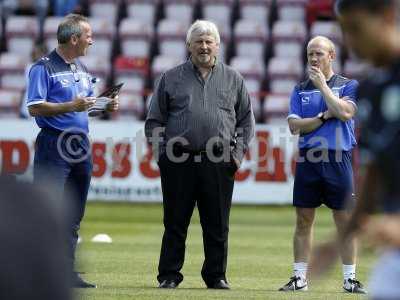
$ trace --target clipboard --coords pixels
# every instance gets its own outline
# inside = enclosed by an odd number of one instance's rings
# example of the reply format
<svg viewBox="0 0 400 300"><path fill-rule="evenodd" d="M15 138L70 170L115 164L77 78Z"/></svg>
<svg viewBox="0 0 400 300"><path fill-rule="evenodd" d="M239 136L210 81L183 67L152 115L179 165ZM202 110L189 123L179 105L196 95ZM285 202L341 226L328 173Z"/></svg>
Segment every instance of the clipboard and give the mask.
<svg viewBox="0 0 400 300"><path fill-rule="evenodd" d="M113 86L104 91L98 96L97 96L98 98L102 97L113 98L118 95L121 89L124 84L125 83L120 83L118 84Z"/></svg>
<svg viewBox="0 0 400 300"><path fill-rule="evenodd" d="M112 98L116 97L119 93L124 83L120 83L118 84L113 86L109 88L96 97L96 102L93 106L88 109L88 116L93 117L98 116L103 114L105 110L107 105L111 100L111 98Z"/></svg>

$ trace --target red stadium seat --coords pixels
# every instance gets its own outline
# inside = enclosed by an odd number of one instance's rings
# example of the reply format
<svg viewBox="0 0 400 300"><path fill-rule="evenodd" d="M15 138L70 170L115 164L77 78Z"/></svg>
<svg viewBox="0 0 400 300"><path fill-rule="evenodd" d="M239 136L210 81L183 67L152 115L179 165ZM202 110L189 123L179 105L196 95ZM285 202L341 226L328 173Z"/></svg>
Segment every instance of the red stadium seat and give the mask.
<svg viewBox="0 0 400 300"><path fill-rule="evenodd" d="M270 59L267 69L267 74L270 79L289 79L298 80L302 77L303 73L303 63L297 59L293 58L274 57Z"/></svg>
<svg viewBox="0 0 400 300"><path fill-rule="evenodd" d="M110 75L110 71L111 69L110 65L106 59L104 57L96 55L88 55L80 57L80 60L85 64L88 69L89 73L91 74L102 81L107 81Z"/></svg>
<svg viewBox="0 0 400 300"><path fill-rule="evenodd" d="M265 72L265 67L263 63L255 57L245 56L236 56L231 59L231 60L230 64L232 68L236 69L241 75L247 78L253 78L259 80L259 81L263 79Z"/></svg>
<svg viewBox="0 0 400 300"><path fill-rule="evenodd" d="M113 25L116 22L121 1L122 0L88 0L89 4L89 12L91 17L107 18Z"/></svg>
<svg viewBox="0 0 400 300"><path fill-rule="evenodd" d="M149 74L149 60L146 58L141 58L118 56L114 62L115 78L116 76L115 82L125 82L124 90L137 93L143 96L147 78Z"/></svg>
<svg viewBox="0 0 400 300"><path fill-rule="evenodd" d="M152 75L153 83L156 83L157 80L160 75L161 74L169 69L170 69L184 62L184 60L183 59L176 56L161 55L157 55L153 60L151 67L151 71Z"/></svg>
<svg viewBox="0 0 400 300"><path fill-rule="evenodd" d="M298 82L297 80L289 79L270 79L269 84L269 90L271 93L278 94L286 94L291 93Z"/></svg>
<svg viewBox="0 0 400 300"><path fill-rule="evenodd" d="M225 24L229 26L231 23L232 14L232 10L234 2L233 0L200 0L203 12L203 18L220 24Z"/></svg>
<svg viewBox="0 0 400 300"><path fill-rule="evenodd" d="M116 30L115 26L109 19L105 18L91 17L89 21L92 28L94 42L93 46L89 48L88 53L91 54L100 56L108 59L111 57L113 44L113 40L115 36Z"/></svg>
<svg viewBox="0 0 400 300"><path fill-rule="evenodd" d="M272 31L272 38L274 42L279 41L295 41L300 43L304 43L307 37L307 29L304 23L305 22L281 20L279 20L274 23Z"/></svg>
<svg viewBox="0 0 400 300"><path fill-rule="evenodd" d="M194 0L164 0L164 7L166 18L167 19L174 19L179 20L186 23L189 26L192 22L193 18L194 6L196 5L196 1Z"/></svg>
<svg viewBox="0 0 400 300"><path fill-rule="evenodd" d="M306 18L306 6L308 2L308 0L277 0L276 5L277 3L278 17L280 20L297 21L301 21L305 22Z"/></svg>
<svg viewBox="0 0 400 300"><path fill-rule="evenodd" d="M268 94L264 99L263 107L263 111L266 123L271 123L278 119L278 122L285 122L285 119L288 113L289 107L290 94Z"/></svg>
<svg viewBox="0 0 400 300"><path fill-rule="evenodd" d="M260 100L261 84L261 80L259 80L255 78L248 77L244 77L246 87L250 96L251 101L254 115L256 120L259 120L261 116L261 105Z"/></svg>
<svg viewBox="0 0 400 300"><path fill-rule="evenodd" d="M149 57L151 44L154 34L153 26L150 24L137 19L131 18L127 18L122 20L120 24L119 31L120 42L122 50L122 54L126 56L139 57Z"/></svg>
<svg viewBox="0 0 400 300"><path fill-rule="evenodd" d="M270 12L271 8L272 0L239 0L239 6L241 19L245 19L256 20L263 23L268 24Z"/></svg>
<svg viewBox="0 0 400 300"><path fill-rule="evenodd" d="M8 51L18 53L25 55L29 57L32 51L35 40L38 36L39 31L37 18L33 16L13 16L8 17L5 28L5 32L7 43L7 47Z"/></svg>
<svg viewBox="0 0 400 300"><path fill-rule="evenodd" d="M333 20L334 19L333 6L333 0L312 0L314 1L309 1L307 5L307 21L308 25L310 25L315 21L320 18Z"/></svg>
<svg viewBox="0 0 400 300"><path fill-rule="evenodd" d="M268 27L264 23L256 21L244 19L236 21L234 28L234 36L236 47L236 56L251 56L263 60L264 55L265 45L268 39Z"/></svg>
<svg viewBox="0 0 400 300"><path fill-rule="evenodd" d="M2 117L3 118L7 116L14 118L18 115L19 107L22 99L22 95L21 91L10 89L6 89L0 88L0 113Z"/></svg>
<svg viewBox="0 0 400 300"><path fill-rule="evenodd" d="M127 14L129 18L133 18L149 24L152 25L156 22L155 21L159 0L125 0L125 1L127 8Z"/></svg>
<svg viewBox="0 0 400 300"><path fill-rule="evenodd" d="M188 29L189 24L187 24L178 20L164 19L158 23L157 34L158 34L159 50L161 55L175 56L183 60L187 57L186 37L186 33Z"/></svg>
<svg viewBox="0 0 400 300"><path fill-rule="evenodd" d="M231 28L229 25L216 22L215 23L219 31L220 37L219 56L220 59L224 62L226 62L226 58L227 50L230 44L231 40L231 34L232 36Z"/></svg>
<svg viewBox="0 0 400 300"><path fill-rule="evenodd" d="M26 66L30 63L29 56L27 57L21 54L13 52L5 52L0 55L0 88L9 88L21 91L25 89L25 81L26 83L25 74Z"/></svg>
<svg viewBox="0 0 400 300"><path fill-rule="evenodd" d="M140 74L147 76L149 73L149 59L147 58L137 57L119 56L115 59L114 66L114 70L121 73L124 72L132 72Z"/></svg>
<svg viewBox="0 0 400 300"><path fill-rule="evenodd" d="M63 19L63 17L60 17L50 16L45 19L43 32L44 34L44 38L46 46L49 51L53 50L57 45L57 30L58 26Z"/></svg>
<svg viewBox="0 0 400 300"><path fill-rule="evenodd" d="M307 30L303 22L293 21L279 20L274 23L272 31L272 37L274 53L275 56L286 57L294 57L302 60L302 56L304 48L304 44L307 37Z"/></svg>
<svg viewBox="0 0 400 300"><path fill-rule="evenodd" d="M144 112L144 104L143 95L139 93L129 92L124 89L119 96L119 102L120 104L118 114L119 119L134 119L139 120L143 118Z"/></svg>
<svg viewBox="0 0 400 300"><path fill-rule="evenodd" d="M302 60L303 52L305 47L304 43L301 43L293 41L278 41L273 43L273 52L276 57L284 57L295 58L301 60Z"/></svg>
<svg viewBox="0 0 400 300"><path fill-rule="evenodd" d="M234 57L231 59L230 66L239 72L244 78L246 87L250 95L251 100L253 107L254 114L256 119L259 119L261 115L260 99L261 85L265 73L265 69L264 64L257 59L253 57L244 56L246 57Z"/></svg>
<svg viewBox="0 0 400 300"><path fill-rule="evenodd" d="M315 36L320 35L324 36L330 39L336 44L341 44L342 42L342 34L339 25L334 21L315 21L311 26L310 31L310 35L311 37Z"/></svg>
<svg viewBox="0 0 400 300"><path fill-rule="evenodd" d="M0 54L0 74L9 73L24 73L25 68L26 66L30 61L29 57L27 57L24 55L14 52L4 52Z"/></svg>

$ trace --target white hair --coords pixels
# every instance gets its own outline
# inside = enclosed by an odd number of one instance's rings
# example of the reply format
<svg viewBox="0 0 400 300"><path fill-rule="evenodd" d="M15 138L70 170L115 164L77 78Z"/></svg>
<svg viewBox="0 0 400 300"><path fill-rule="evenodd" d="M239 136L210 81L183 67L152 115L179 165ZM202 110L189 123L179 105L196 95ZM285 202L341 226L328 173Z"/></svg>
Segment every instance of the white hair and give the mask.
<svg viewBox="0 0 400 300"><path fill-rule="evenodd" d="M196 20L190 27L187 33L186 39L186 43L190 45L190 42L194 36L209 35L213 36L217 44L220 44L220 37L219 32L216 25L213 22L205 20Z"/></svg>

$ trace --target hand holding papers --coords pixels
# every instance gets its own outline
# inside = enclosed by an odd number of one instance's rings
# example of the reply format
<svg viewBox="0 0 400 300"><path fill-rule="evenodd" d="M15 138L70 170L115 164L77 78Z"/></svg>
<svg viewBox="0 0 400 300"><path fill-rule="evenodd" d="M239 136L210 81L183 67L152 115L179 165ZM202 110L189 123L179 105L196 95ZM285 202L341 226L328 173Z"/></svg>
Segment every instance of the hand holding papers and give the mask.
<svg viewBox="0 0 400 300"><path fill-rule="evenodd" d="M120 84L113 86L102 93L96 98L96 102L93 106L89 108L88 113L88 115L92 117L100 115L107 109L107 105L110 104L119 93L121 88L123 85L123 83L120 83Z"/></svg>
<svg viewBox="0 0 400 300"><path fill-rule="evenodd" d="M99 97L101 98L96 98L96 101L94 105L88 109L88 115L91 116L91 117L100 115L105 111L107 106L112 100L111 98L103 97Z"/></svg>

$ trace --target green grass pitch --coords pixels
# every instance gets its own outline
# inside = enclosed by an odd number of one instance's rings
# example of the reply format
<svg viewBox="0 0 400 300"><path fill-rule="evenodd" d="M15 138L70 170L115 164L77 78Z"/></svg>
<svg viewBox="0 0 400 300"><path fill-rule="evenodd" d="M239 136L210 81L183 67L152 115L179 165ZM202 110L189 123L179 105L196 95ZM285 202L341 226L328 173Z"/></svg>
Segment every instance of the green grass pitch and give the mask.
<svg viewBox="0 0 400 300"><path fill-rule="evenodd" d="M231 210L227 277L232 289L228 291L207 290L201 278L200 272L203 258L202 239L197 210L194 213L188 235L185 264L182 271L185 277L177 290L163 290L156 288L157 266L163 229L162 224L162 207L158 204L138 204L93 202L88 204L84 221L80 233L83 240L78 247L79 271L84 272L83 277L89 281L98 284L98 289L76 291L78 299L100 300L181 299L330 299L367 299L363 296L342 293L342 272L340 263L323 280L310 283L308 292L294 293L277 292L278 288L287 282L292 270L292 238L294 222L294 211L292 207L258 206L246 206L234 205ZM313 242L326 240L333 232L333 225L330 212L327 208L318 208ZM361 249L357 267L357 278L365 283L376 256L370 249ZM109 244L95 243L89 241L97 233L106 233L112 237L113 243Z"/></svg>

